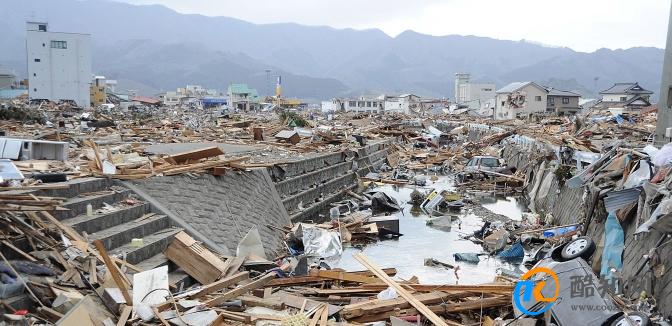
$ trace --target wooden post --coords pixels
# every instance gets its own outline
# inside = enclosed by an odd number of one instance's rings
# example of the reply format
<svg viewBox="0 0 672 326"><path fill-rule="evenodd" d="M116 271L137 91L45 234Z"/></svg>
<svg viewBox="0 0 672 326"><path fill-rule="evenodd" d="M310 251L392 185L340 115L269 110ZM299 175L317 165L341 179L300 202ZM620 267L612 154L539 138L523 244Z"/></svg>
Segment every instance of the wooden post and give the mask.
<svg viewBox="0 0 672 326"><path fill-rule="evenodd" d="M133 305L131 296L128 291L126 284L123 277L117 267L108 255L103 243L99 240L94 241L94 245L98 251L109 271L115 283L122 293L126 302L126 305L131 306Z"/></svg>

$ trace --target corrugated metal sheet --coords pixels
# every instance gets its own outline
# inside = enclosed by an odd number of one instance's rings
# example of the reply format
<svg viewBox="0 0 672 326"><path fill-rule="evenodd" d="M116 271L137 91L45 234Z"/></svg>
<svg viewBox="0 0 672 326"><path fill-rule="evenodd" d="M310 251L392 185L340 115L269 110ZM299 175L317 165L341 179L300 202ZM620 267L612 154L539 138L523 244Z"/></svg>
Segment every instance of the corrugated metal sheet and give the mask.
<svg viewBox="0 0 672 326"><path fill-rule="evenodd" d="M619 209L623 207L627 206L637 201L641 192L641 188L637 187L616 191L612 191L608 193L604 200L605 207L607 212L614 212Z"/></svg>

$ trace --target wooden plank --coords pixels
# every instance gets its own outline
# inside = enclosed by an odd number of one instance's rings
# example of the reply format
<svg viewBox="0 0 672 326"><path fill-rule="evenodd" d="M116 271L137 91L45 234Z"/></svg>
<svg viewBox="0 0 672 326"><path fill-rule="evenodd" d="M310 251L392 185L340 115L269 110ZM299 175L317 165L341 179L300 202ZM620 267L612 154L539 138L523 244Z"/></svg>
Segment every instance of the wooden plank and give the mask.
<svg viewBox="0 0 672 326"><path fill-rule="evenodd" d="M216 255L195 240L185 232L183 231L176 235L164 252L164 255L191 276L195 278L200 284L208 284L212 283L221 277L227 270L229 266Z"/></svg>
<svg viewBox="0 0 672 326"><path fill-rule="evenodd" d="M344 281L369 284L372 283L380 283L378 279L350 273L341 271L322 270L312 269L310 272L310 276L315 276L324 278L328 279Z"/></svg>
<svg viewBox="0 0 672 326"><path fill-rule="evenodd" d="M417 284L399 284L406 289L417 292L426 292L439 291L452 293L455 292L463 292L467 291L476 293L499 294L511 294L515 285L513 284L492 284L470 285L439 285ZM389 286L382 284L364 284L360 288L369 290L380 291L384 290Z"/></svg>
<svg viewBox="0 0 672 326"><path fill-rule="evenodd" d="M199 160L205 158L213 157L225 154L218 146L211 146L213 147L208 147L180 153L169 156L165 158L167 161L171 161L177 164L183 163L187 161L194 161Z"/></svg>
<svg viewBox="0 0 672 326"><path fill-rule="evenodd" d="M63 318L63 314L51 308L47 307L38 307L37 310L40 315L47 320L55 324L59 319Z"/></svg>
<svg viewBox="0 0 672 326"><path fill-rule="evenodd" d="M298 309L304 306L305 309L310 310L315 308L323 303L318 301L297 296L287 292L281 291L275 295L286 305ZM333 315L337 313L342 310L342 307L337 306L329 304L328 306L328 312L329 316Z"/></svg>
<svg viewBox="0 0 672 326"><path fill-rule="evenodd" d="M298 276L300 277L279 278L273 280L266 285L268 287L288 287L297 285L322 282L326 279L320 277L306 276Z"/></svg>
<svg viewBox="0 0 672 326"><path fill-rule="evenodd" d="M101 240L94 241L94 245L103 259L103 260L109 271L115 283L122 293L127 305L132 306L133 304L132 298L128 291L126 284L117 266L112 261L108 255L104 245Z"/></svg>
<svg viewBox="0 0 672 326"><path fill-rule="evenodd" d="M217 306L231 299L239 296L252 290L262 287L271 280L277 276L273 273L269 273L258 279L245 285L236 288L223 294L218 296L213 299L206 301L206 305L210 307Z"/></svg>
<svg viewBox="0 0 672 326"><path fill-rule="evenodd" d="M251 307L257 306L276 310L282 310L286 307L283 302L276 298L260 298L250 295L244 295L240 297L241 302L246 306Z"/></svg>
<svg viewBox="0 0 672 326"><path fill-rule="evenodd" d="M2 243L6 246L18 253L22 256L28 260L32 262L36 262L37 260L32 256L20 249L16 247L8 241L7 240L3 240Z"/></svg>
<svg viewBox="0 0 672 326"><path fill-rule="evenodd" d="M316 326L319 320L322 316L322 312L324 311L328 313L328 310L326 306L322 305L321 305L316 308L308 326Z"/></svg>
<svg viewBox="0 0 672 326"><path fill-rule="evenodd" d="M320 326L327 326L328 318L329 318L328 309L324 308L322 310L322 314L320 320Z"/></svg>
<svg viewBox="0 0 672 326"><path fill-rule="evenodd" d="M130 306L126 305L123 309L117 323L117 326L124 326L128 320L132 311L132 306Z"/></svg>
<svg viewBox="0 0 672 326"><path fill-rule="evenodd" d="M208 294L221 290L230 286L238 283L249 278L249 272L245 271L246 272L241 272L229 277L224 278L213 283L203 286L200 291L196 293L189 296L189 299L195 299L200 298Z"/></svg>
<svg viewBox="0 0 672 326"><path fill-rule="evenodd" d="M377 299L355 303L344 306L341 316L346 319L351 319L365 315L380 314L384 312L391 312L396 309L406 309L411 307L410 303L403 298L399 297L394 299L382 300ZM469 292L464 292L460 294L449 294L442 292L433 292L413 295L416 299L426 305L446 302L446 301L468 296L474 293Z"/></svg>
<svg viewBox="0 0 672 326"><path fill-rule="evenodd" d="M435 325L442 326L448 326L448 323L441 318L419 301L409 292L393 280L378 267L367 259L368 258L361 253L357 253L352 256L359 262L372 272L385 283L396 290L397 293L406 300L424 316ZM461 325L457 323L448 322L454 325Z"/></svg>

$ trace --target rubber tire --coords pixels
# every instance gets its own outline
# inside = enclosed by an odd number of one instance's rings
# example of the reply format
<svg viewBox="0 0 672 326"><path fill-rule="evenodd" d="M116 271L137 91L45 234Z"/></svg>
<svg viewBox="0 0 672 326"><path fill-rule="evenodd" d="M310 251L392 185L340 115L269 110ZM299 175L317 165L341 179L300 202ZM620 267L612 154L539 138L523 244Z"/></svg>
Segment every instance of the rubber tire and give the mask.
<svg viewBox="0 0 672 326"><path fill-rule="evenodd" d="M636 326L652 326L652 323L648 316L642 313L638 312L633 312L628 315L632 316L634 315L639 317L643 320L642 321L639 325ZM623 321L625 319L625 315L622 315L611 323L611 326L617 326L619 322ZM624 325L629 325L627 322L622 324Z"/></svg>
<svg viewBox="0 0 672 326"><path fill-rule="evenodd" d="M596 249L596 246L594 242L591 238L586 236L582 236L567 243L561 249L561 257L563 261L567 261L580 257L587 261L592 256ZM588 242L587 246L580 251L573 254L565 252L565 248L574 242L578 241L580 240L585 240Z"/></svg>

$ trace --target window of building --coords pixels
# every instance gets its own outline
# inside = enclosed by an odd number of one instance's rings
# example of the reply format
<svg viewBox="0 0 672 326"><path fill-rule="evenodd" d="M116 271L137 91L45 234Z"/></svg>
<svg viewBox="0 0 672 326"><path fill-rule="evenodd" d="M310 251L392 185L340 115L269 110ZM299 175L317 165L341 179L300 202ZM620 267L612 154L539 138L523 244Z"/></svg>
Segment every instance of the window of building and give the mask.
<svg viewBox="0 0 672 326"><path fill-rule="evenodd" d="M358 107L364 107L364 102L362 101L358 101L357 104Z"/></svg>
<svg viewBox="0 0 672 326"><path fill-rule="evenodd" d="M36 73L33 73L33 76L36 77Z"/></svg>
<svg viewBox="0 0 672 326"><path fill-rule="evenodd" d="M367 107L372 107L372 102L368 101L367 101L366 105L367 103Z"/></svg>
<svg viewBox="0 0 672 326"><path fill-rule="evenodd" d="M44 43L42 43L42 46L45 47L47 45Z"/></svg>
<svg viewBox="0 0 672 326"><path fill-rule="evenodd" d="M504 106L505 105L505 101L502 101L501 104L501 106Z"/></svg>
<svg viewBox="0 0 672 326"><path fill-rule="evenodd" d="M620 101L623 102L627 101L627 97L623 96L624 97L620 97Z"/></svg>
<svg viewBox="0 0 672 326"><path fill-rule="evenodd" d="M38 91L36 90L38 89L34 88L34 92Z"/></svg>
<svg viewBox="0 0 672 326"><path fill-rule="evenodd" d="M535 96L535 101L542 101L541 96Z"/></svg>
<svg viewBox="0 0 672 326"><path fill-rule="evenodd" d="M552 106L555 105L554 100L554 98L553 97L549 97L548 100L548 104Z"/></svg>
<svg viewBox="0 0 672 326"><path fill-rule="evenodd" d="M50 43L50 47L56 49L67 49L67 42L65 41L58 41L52 40Z"/></svg>
<svg viewBox="0 0 672 326"><path fill-rule="evenodd" d="M565 104L569 104L569 98L567 97L563 97L562 99L562 103Z"/></svg>
<svg viewBox="0 0 672 326"><path fill-rule="evenodd" d="M46 25L44 24L39 24L38 26L38 30L41 31L46 32Z"/></svg>
<svg viewBox="0 0 672 326"><path fill-rule="evenodd" d="M35 57L34 62L40 62L42 61L38 58L36 58Z"/></svg>
<svg viewBox="0 0 672 326"><path fill-rule="evenodd" d="M350 107L354 107L356 106L356 102L354 101L349 101L348 104Z"/></svg>
<svg viewBox="0 0 672 326"><path fill-rule="evenodd" d="M482 91L492 91L492 89L490 88L483 88Z"/></svg>

